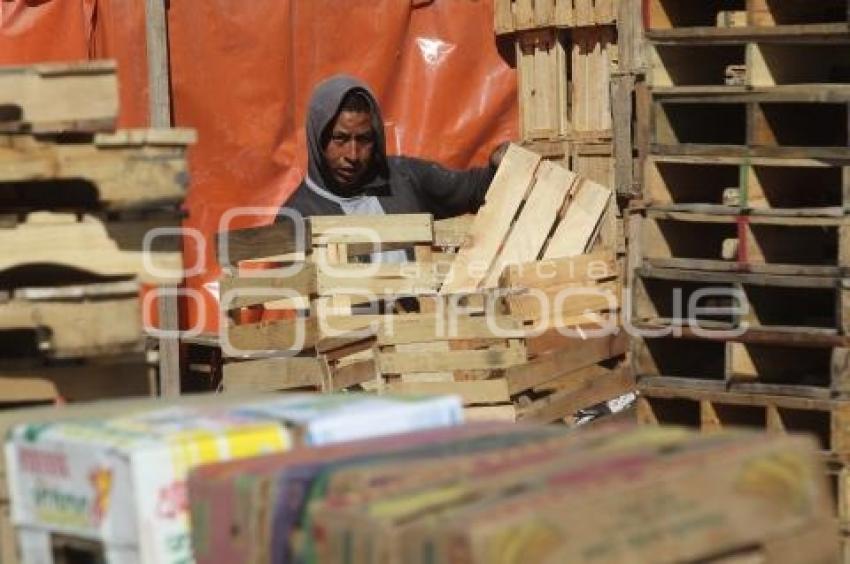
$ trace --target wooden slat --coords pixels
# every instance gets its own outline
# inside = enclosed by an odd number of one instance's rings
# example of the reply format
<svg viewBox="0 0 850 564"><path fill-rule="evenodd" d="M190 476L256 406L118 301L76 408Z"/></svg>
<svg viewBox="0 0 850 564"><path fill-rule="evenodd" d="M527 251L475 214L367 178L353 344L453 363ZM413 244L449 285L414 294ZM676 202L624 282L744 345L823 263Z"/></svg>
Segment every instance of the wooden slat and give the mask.
<svg viewBox="0 0 850 564"><path fill-rule="evenodd" d="M86 356L140 350L144 343L140 302L137 291L129 294L118 294L108 297L103 296L95 300L68 300L32 301L17 299L0 305L0 329L43 329L48 331L47 343L50 347L45 353L53 357L67 357Z"/></svg>
<svg viewBox="0 0 850 564"><path fill-rule="evenodd" d="M87 131L111 129L117 117L118 109L118 87L115 61L93 61L85 63L38 65L26 67L12 67L0 68L0 107L7 106L20 110L20 114L9 120L31 125L35 131L45 131L71 129ZM10 117L18 112L9 112Z"/></svg>
<svg viewBox="0 0 850 564"><path fill-rule="evenodd" d="M509 33L513 32L515 28L514 25L513 8L512 10L513 0L494 0L494 30L497 35Z"/></svg>
<svg viewBox="0 0 850 564"><path fill-rule="evenodd" d="M48 202L53 202L52 210L64 206L80 209L91 204L92 189L96 195L95 201L102 207L118 209L180 201L185 195L187 168L185 152L188 143L177 143L170 145L152 145L143 138L136 144L61 143L40 141L31 135L0 135L0 182L31 182L25 186L16 186L14 194L0 188L0 201L4 206L22 209L41 207ZM78 189L74 186L49 184L44 181L84 181L90 185Z"/></svg>
<svg viewBox="0 0 850 564"><path fill-rule="evenodd" d="M526 407L521 408L517 416L518 421L532 423L547 423L573 415L580 410L634 391L636 386L633 378L625 367L612 371L608 374L588 380L583 386L576 390L565 390L556 392Z"/></svg>
<svg viewBox="0 0 850 564"><path fill-rule="evenodd" d="M575 174L563 167L548 161L543 161L538 168L535 183L494 264L493 268L483 283L483 288L497 287L499 277L505 267L536 260L540 254L548 236L558 217L559 212L575 186L578 178Z"/></svg>
<svg viewBox="0 0 850 564"><path fill-rule="evenodd" d="M536 323L544 322L547 327L560 327L576 316L595 311L616 311L620 304L620 287L619 282L615 281L581 288L575 288L571 286L559 287L550 287L543 291L543 295L538 294L511 296L507 298L510 314L524 321Z"/></svg>
<svg viewBox="0 0 850 564"><path fill-rule="evenodd" d="M444 353L438 356L431 353L405 353L381 352L379 359L380 371L385 374L400 374L418 372L438 372L454 370L478 370L501 369L520 365L526 361L525 347L511 345L509 348L482 350L457 350Z"/></svg>
<svg viewBox="0 0 850 564"><path fill-rule="evenodd" d="M309 223L303 222L298 225L288 218L283 218L282 222L264 226L232 230L216 234L216 246L217 258L221 266L226 267L236 266L238 262L250 259L258 259L289 254L306 248L306 242L311 240Z"/></svg>
<svg viewBox="0 0 850 564"><path fill-rule="evenodd" d="M509 382L511 395L532 388L563 374L582 368L625 353L627 346L628 339L624 332L617 335L587 339L575 339L573 345L554 353L542 356L524 366L510 368L504 373Z"/></svg>
<svg viewBox="0 0 850 564"><path fill-rule="evenodd" d="M288 358L273 358L252 360L240 362L229 362L224 365L222 373L223 387L224 392L251 392L273 391L306 387L321 388L323 373L319 359L312 357L290 357Z"/></svg>
<svg viewBox="0 0 850 564"><path fill-rule="evenodd" d="M317 273L315 264L305 262L292 274L285 276L275 276L277 269L259 271L260 277L250 275L250 271L237 274L230 272L223 273L220 282L221 305L223 309L230 309L251 306L281 300L281 293L274 290L293 292L303 296L307 299L317 293Z"/></svg>
<svg viewBox="0 0 850 564"><path fill-rule="evenodd" d="M514 217L532 184L534 173L540 161L539 156L516 145L511 145L504 158L489 189L484 206L479 210L468 238L468 243L461 248L440 294L456 293L475 290L487 275L500 247L504 241Z"/></svg>
<svg viewBox="0 0 850 564"><path fill-rule="evenodd" d="M577 188L577 193L570 204L563 219L558 226L550 241L543 255L544 259L576 256L586 251L592 242L592 236L600 219L608 206L611 191L596 183L586 180Z"/></svg>
<svg viewBox="0 0 850 564"><path fill-rule="evenodd" d="M368 244L374 242L379 245L383 243L431 243L434 235L432 215L428 214L393 214L374 216L313 216L309 218L313 245L338 244Z"/></svg>
<svg viewBox="0 0 850 564"><path fill-rule="evenodd" d="M506 380L500 379L492 379L490 380L476 380L456 382L389 382L385 388L387 392L396 394L431 395L459 395L465 405L510 402L510 397L508 393Z"/></svg>
<svg viewBox="0 0 850 564"><path fill-rule="evenodd" d="M510 403L503 405L496 405L468 406L464 408L464 417L466 421L510 421L512 422L516 420L516 407Z"/></svg>
<svg viewBox="0 0 850 564"><path fill-rule="evenodd" d="M510 266L506 268L500 281L500 286L508 288L537 288L590 281L595 281L616 276L618 271L614 254L611 250L601 250L593 253L570 257L531 262Z"/></svg>
<svg viewBox="0 0 850 564"><path fill-rule="evenodd" d="M55 214L47 212L29 213L27 221L10 228L0 228L0 271L20 266L36 264L52 264L74 268L105 276L137 275L142 282L155 283L179 282L183 277L182 255L180 251L181 237L175 234L157 239L157 251L163 244L162 252L144 253L144 237L151 229L164 226L178 227L180 223L179 218L112 221L104 221L92 215L85 215L80 218L73 214ZM151 272L146 266L146 262L156 269Z"/></svg>

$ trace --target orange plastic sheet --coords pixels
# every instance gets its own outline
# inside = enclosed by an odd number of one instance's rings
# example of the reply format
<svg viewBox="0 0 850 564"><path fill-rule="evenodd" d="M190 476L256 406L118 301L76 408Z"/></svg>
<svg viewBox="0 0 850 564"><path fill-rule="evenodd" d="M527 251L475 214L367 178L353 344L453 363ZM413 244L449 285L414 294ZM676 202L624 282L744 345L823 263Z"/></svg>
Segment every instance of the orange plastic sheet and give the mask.
<svg viewBox="0 0 850 564"><path fill-rule="evenodd" d="M209 331L218 327L218 303L203 286L218 277L212 237L220 228L223 214L240 207L261 208L256 212L234 218L230 228L266 224L300 181L306 162L304 123L306 105L314 84L333 73L344 72L363 78L376 92L385 116L389 152L426 157L457 168L483 163L495 144L517 136L516 74L497 45L492 30L492 0L257 0L224 3L207 0L182 0L169 3L168 16L174 123L196 129L200 141L190 152L191 185L186 202L186 227L198 230L207 243L200 246L189 238L184 252L187 266L198 265L200 273L187 278L186 286L204 298L185 300L187 328L199 324ZM115 58L119 64L122 127L141 126L147 121L144 2L119 0L0 0L0 65L93 58Z"/></svg>

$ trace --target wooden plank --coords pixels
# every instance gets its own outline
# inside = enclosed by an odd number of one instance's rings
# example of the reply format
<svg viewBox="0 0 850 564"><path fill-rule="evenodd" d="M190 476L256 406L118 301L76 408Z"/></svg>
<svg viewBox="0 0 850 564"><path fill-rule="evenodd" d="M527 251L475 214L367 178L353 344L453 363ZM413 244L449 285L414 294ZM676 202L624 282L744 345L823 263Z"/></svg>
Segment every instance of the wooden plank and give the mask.
<svg viewBox="0 0 850 564"><path fill-rule="evenodd" d="M636 387L634 379L625 367L621 367L607 374L590 379L577 390L567 390L559 391L520 409L517 415L517 420L530 423L547 423L573 415L580 410L634 391Z"/></svg>
<svg viewBox="0 0 850 564"><path fill-rule="evenodd" d="M381 244L392 243L431 243L434 237L433 220L431 214L393 214L376 216L311 216L308 220L311 226L312 245L341 244L364 244L375 243L379 250Z"/></svg>
<svg viewBox="0 0 850 564"><path fill-rule="evenodd" d="M555 22L555 0L534 0L534 24L536 28L554 26Z"/></svg>
<svg viewBox="0 0 850 564"><path fill-rule="evenodd" d="M437 356L430 353L407 353L381 352L378 360L381 373L386 374L399 374L419 372L439 372L455 370L479 370L500 369L522 365L526 360L525 348L512 345L506 348L483 350L459 350L449 351Z"/></svg>
<svg viewBox="0 0 850 564"><path fill-rule="evenodd" d="M612 192L605 187L585 179L577 189L577 193L568 207L565 216L556 229L544 253L543 258L548 259L577 256L581 254L587 250L592 242L592 236L599 221L606 209Z"/></svg>
<svg viewBox="0 0 850 564"><path fill-rule="evenodd" d="M440 293L447 294L473 291L478 288L489 272L500 247L505 239L517 210L531 188L534 173L540 162L540 156L515 145L510 146L496 174L487 194L485 203L479 211L475 219L466 244L459 251Z"/></svg>
<svg viewBox="0 0 850 564"><path fill-rule="evenodd" d="M55 210L64 207L81 209L96 203L108 209L137 208L178 202L184 197L188 169L185 154L186 144L156 146L143 143L131 146L46 142L29 135L0 135L0 183L30 183L26 185L0 186L0 202L4 207L22 209L50 207ZM61 185L54 181L64 181Z"/></svg>
<svg viewBox="0 0 850 564"><path fill-rule="evenodd" d="M612 76L612 106L613 114L612 121L613 135L613 147L615 163L615 189L618 195L630 197L635 196L634 175L634 149L632 143L632 97L635 85L635 77L631 74L620 74Z"/></svg>
<svg viewBox="0 0 850 564"><path fill-rule="evenodd" d="M573 346L564 348L556 353L545 355L530 362L526 365L507 369L505 375L509 382L509 388L512 395L534 387L561 375L602 361L625 353L628 340L626 333L622 332L617 335L613 335L588 339L574 339Z"/></svg>
<svg viewBox="0 0 850 564"><path fill-rule="evenodd" d="M474 215L469 214L461 216L435 221L433 225L434 235L433 246L438 248L453 247L458 247L462 246L471 228L474 221Z"/></svg>
<svg viewBox="0 0 850 564"><path fill-rule="evenodd" d="M500 286L507 288L537 288L600 280L616 276L618 272L614 253L610 250L603 250L574 257L568 257L531 262L513 265L506 268L500 281Z"/></svg>
<svg viewBox="0 0 850 564"><path fill-rule="evenodd" d="M516 419L516 407L510 404L504 405L480 406L468 406L464 408L464 417L466 421L507 421L514 422Z"/></svg>
<svg viewBox="0 0 850 564"><path fill-rule="evenodd" d="M571 286L549 287L541 293L537 292L530 295L516 295L507 297L509 310L512 315L526 322L531 322L536 325L542 323L544 327L561 327L570 322L574 317L596 311L616 311L620 304L620 285L618 280L584 288Z"/></svg>
<svg viewBox="0 0 850 564"><path fill-rule="evenodd" d="M567 169L550 161L543 161L537 171L535 183L499 254L495 259L494 266L482 285L487 288L498 286L498 280L505 267L537 260L566 200L577 183L579 177Z"/></svg>
<svg viewBox="0 0 850 564"><path fill-rule="evenodd" d="M30 125L33 130L42 132L72 129L76 131L112 130L118 113L118 86L115 61L92 61L83 63L64 63L6 67L0 70L0 106L16 110L4 112L10 118L0 120Z"/></svg>
<svg viewBox="0 0 850 564"><path fill-rule="evenodd" d="M157 238L153 252L145 253L145 235L152 229L158 227L179 227L180 219L175 217L117 221L105 221L92 215L56 214L48 212L29 213L26 221L10 228L0 228L0 271L16 267L35 264L51 264L78 269L102 276L120 276L137 275L142 282L155 284L181 281L183 277L181 238L176 232Z"/></svg>
<svg viewBox="0 0 850 564"><path fill-rule="evenodd" d="M515 29L514 24L513 9L512 11L513 1L511 0L495 0L494 5L494 30L497 35L512 33Z"/></svg>
<svg viewBox="0 0 850 564"><path fill-rule="evenodd" d="M272 301L280 300L283 291L303 295L306 299L317 294L317 272L315 263L304 262L294 274L287 272L285 276L274 276L278 269L261 270L262 277L256 277L250 276L250 271L235 274L231 272L225 271L220 279L220 285L221 307L225 310L262 304Z"/></svg>
<svg viewBox="0 0 850 564"><path fill-rule="evenodd" d="M533 29L535 25L534 0L514 0L514 18L516 30L522 30Z"/></svg>
<svg viewBox="0 0 850 564"><path fill-rule="evenodd" d="M91 358L81 362L65 362L48 365L36 365L16 367L0 367L0 401L5 401L6 394L17 394L20 399L27 393L25 389L40 390L46 396L51 389L56 391L54 397L60 397L69 402L91 401L112 398L154 396L157 392L151 386L148 376L148 364L144 354L137 354Z"/></svg>
<svg viewBox="0 0 850 564"><path fill-rule="evenodd" d="M389 393L415 395L456 395L460 397L465 405L509 402L511 398L508 393L506 380L501 379L493 379L489 380L476 380L456 382L390 382L386 384L385 390Z"/></svg>
<svg viewBox="0 0 850 564"><path fill-rule="evenodd" d="M575 26L579 27L590 26L594 26L593 0L574 0L575 12Z"/></svg>
<svg viewBox="0 0 850 564"><path fill-rule="evenodd" d="M158 287L157 294L158 328L163 334L159 338L159 393L165 397L174 397L181 395L180 345L178 333L180 329L180 305L178 299L179 288L175 284Z"/></svg>
<svg viewBox="0 0 850 564"><path fill-rule="evenodd" d="M224 365L222 377L222 392L254 392L273 391L308 387L321 388L323 373L319 359L312 357L286 357L251 360L240 362L229 362Z"/></svg>
<svg viewBox="0 0 850 564"><path fill-rule="evenodd" d="M573 6L573 0L556 0L555 11L555 22L558 27L571 27L575 25L575 22Z"/></svg>
<svg viewBox="0 0 850 564"><path fill-rule="evenodd" d="M146 45L148 77L149 120L151 125L155 127L171 127L171 102L167 21L165 0L145 0Z"/></svg>
<svg viewBox="0 0 850 564"><path fill-rule="evenodd" d="M377 340L380 345L400 344L441 340L465 340L515 338L523 334L522 324L512 316L494 316L474 317L462 315L447 316L435 315L412 314L404 315L383 316L383 322L377 330Z"/></svg>
<svg viewBox="0 0 850 564"><path fill-rule="evenodd" d="M216 244L217 260L222 267L235 267L238 262L251 259L258 259L294 253L305 250L307 241L311 241L310 224L304 221L297 223L287 217L278 223L256 227L238 229L216 233Z"/></svg>
<svg viewBox="0 0 850 564"><path fill-rule="evenodd" d="M19 299L0 304L0 330L15 329L43 330L47 332L46 342L40 344L43 353L54 358L65 358L123 352L138 351L144 346L138 284L132 283L128 284L118 283L115 294L94 299L74 300L65 299L34 301Z"/></svg>

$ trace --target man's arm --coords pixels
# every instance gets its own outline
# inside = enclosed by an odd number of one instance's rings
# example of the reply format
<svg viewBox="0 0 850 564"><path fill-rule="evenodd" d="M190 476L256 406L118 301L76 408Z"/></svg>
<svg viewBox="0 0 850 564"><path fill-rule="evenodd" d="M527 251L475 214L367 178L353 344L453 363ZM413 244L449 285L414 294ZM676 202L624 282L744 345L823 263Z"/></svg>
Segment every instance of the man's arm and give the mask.
<svg viewBox="0 0 850 564"><path fill-rule="evenodd" d="M452 217L469 213L475 213L484 204L486 193L510 142L504 142L495 148L490 156L488 166L469 169L464 171L452 170L430 161L406 157L405 164L411 181L430 212L437 218Z"/></svg>

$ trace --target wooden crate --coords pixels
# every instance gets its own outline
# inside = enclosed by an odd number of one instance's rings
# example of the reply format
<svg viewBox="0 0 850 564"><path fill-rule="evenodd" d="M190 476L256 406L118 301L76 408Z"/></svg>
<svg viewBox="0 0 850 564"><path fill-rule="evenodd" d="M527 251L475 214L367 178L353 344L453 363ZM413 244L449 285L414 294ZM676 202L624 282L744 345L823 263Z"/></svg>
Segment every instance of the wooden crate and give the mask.
<svg viewBox="0 0 850 564"><path fill-rule="evenodd" d="M534 29L555 27L563 28L606 25L616 23L618 2L614 0L494 0L494 27L497 35L507 34Z"/></svg>
<svg viewBox="0 0 850 564"><path fill-rule="evenodd" d="M599 223L612 199L612 192L603 186L580 177L568 170L549 161L542 161L540 155L512 145L491 185L486 202L476 216L465 245L461 247L441 289L441 294L459 293L497 287L499 278L506 265L525 263L541 259L574 257L588 251L599 236L599 229L615 234L615 224Z"/></svg>
<svg viewBox="0 0 850 564"><path fill-rule="evenodd" d="M78 63L59 63L22 66L0 67L0 130L24 130L36 132L72 131L108 131L113 129L118 113L118 85L115 61L91 61Z"/></svg>
<svg viewBox="0 0 850 564"><path fill-rule="evenodd" d="M36 136L24 134L0 134L0 207L18 212L43 209L55 211L64 209L73 210L109 211L179 204L183 199L188 182L186 150L197 138L193 129L151 129L147 130L120 130L114 133L76 134L73 138Z"/></svg>

